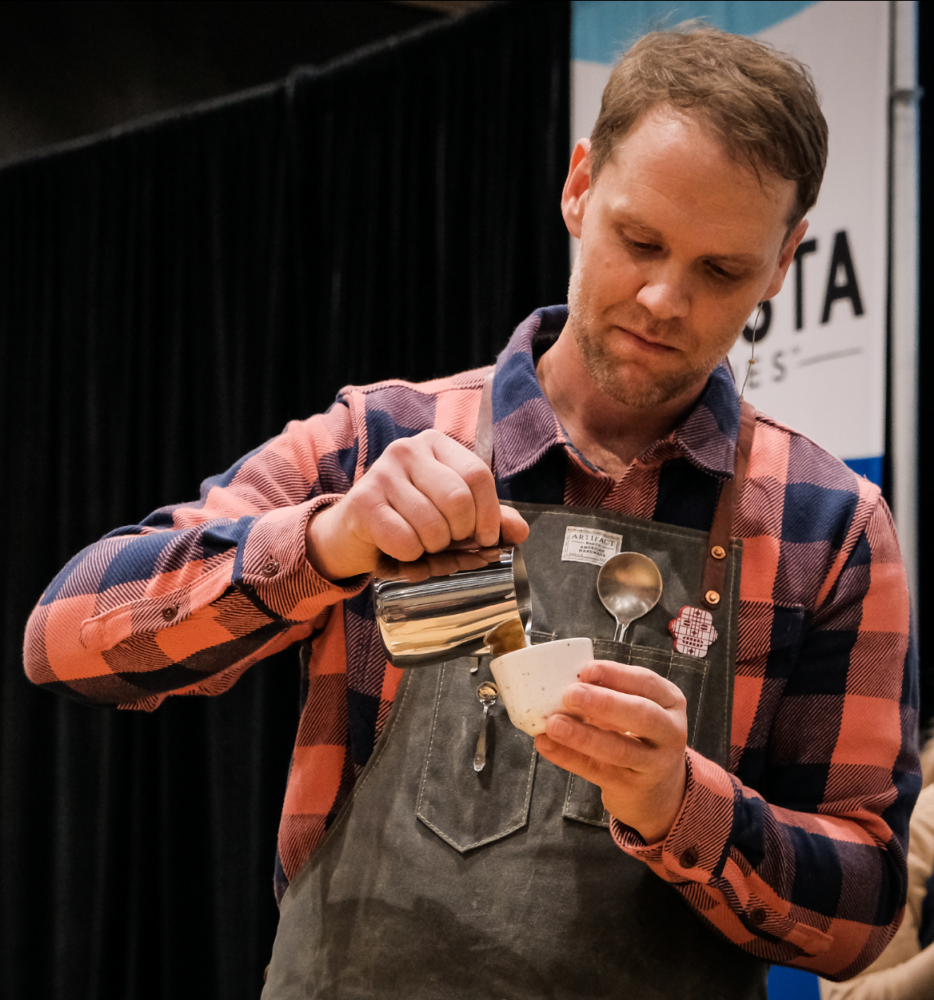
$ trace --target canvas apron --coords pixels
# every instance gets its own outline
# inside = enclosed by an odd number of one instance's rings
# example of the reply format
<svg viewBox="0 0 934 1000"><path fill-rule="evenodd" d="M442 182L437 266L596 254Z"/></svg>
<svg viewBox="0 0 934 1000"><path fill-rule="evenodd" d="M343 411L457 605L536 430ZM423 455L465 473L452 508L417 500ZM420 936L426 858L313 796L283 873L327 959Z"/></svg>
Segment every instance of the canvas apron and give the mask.
<svg viewBox="0 0 934 1000"><path fill-rule="evenodd" d="M488 724L488 763L478 774L472 765L483 714L476 687L490 676L488 659L460 658L439 666L407 669L383 733L350 799L283 897L279 928L262 1000L401 998L406 1000L536 998L766 998L767 965L740 950L706 925L673 888L619 848L611 837L598 788L537 756L532 738L512 727L501 704L493 707ZM742 542L730 539L730 523L751 440L751 411L744 411L746 450L734 481L723 488L711 533L582 508L516 504L532 529L522 549L531 580L533 642L582 635L593 637L596 657L643 665L671 679L687 696L688 745L724 765L729 748ZM613 642L615 623L596 597L597 565L566 559L571 529L620 535L622 551L640 551L657 561L665 587L657 608L631 626L625 643ZM685 605L709 609L719 636L702 658L675 653L668 626ZM710 553L719 541L726 558L714 559Z"/></svg>

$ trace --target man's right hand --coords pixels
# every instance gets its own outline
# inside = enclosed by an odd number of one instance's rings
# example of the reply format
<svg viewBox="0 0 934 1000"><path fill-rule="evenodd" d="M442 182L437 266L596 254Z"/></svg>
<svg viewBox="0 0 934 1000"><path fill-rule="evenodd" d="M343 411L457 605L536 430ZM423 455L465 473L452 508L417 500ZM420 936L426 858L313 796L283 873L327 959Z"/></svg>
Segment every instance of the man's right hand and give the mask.
<svg viewBox="0 0 934 1000"><path fill-rule="evenodd" d="M413 581L479 567L499 557L498 546L520 544L528 535L528 525L517 511L499 504L492 472L473 452L436 430L426 430L412 437L395 440L341 501L312 518L306 527L305 543L307 560L325 579L338 580L364 573L406 577Z"/></svg>

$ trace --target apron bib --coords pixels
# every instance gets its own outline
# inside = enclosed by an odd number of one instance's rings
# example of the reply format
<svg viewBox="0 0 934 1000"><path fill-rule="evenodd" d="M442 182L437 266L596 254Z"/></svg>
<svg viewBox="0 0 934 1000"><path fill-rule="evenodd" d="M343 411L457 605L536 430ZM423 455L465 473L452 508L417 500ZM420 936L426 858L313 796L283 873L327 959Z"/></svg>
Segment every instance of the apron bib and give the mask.
<svg viewBox="0 0 934 1000"><path fill-rule="evenodd" d="M598 788L537 756L532 738L511 726L502 704L493 705L488 722L486 767L474 772L473 759L483 714L476 687L491 678L487 657L406 670L383 733L352 795L282 899L280 922L262 1000L405 998L411 1000L658 998L766 998L767 964L742 951L704 923L673 888L614 844ZM530 537L522 546L532 592L532 642L584 635L594 639L595 657L646 666L676 683L687 697L689 746L724 765L729 751L742 543L728 537L745 462L737 465L737 477L724 488L710 533L583 508L515 503L530 525ZM581 529L621 535L621 551L641 551L657 562L665 585L659 605L627 630L628 643L614 642L615 621L601 605L596 590L597 565L563 558L570 533ZM701 657L675 653L668 625L686 605L708 609L718 636Z"/></svg>

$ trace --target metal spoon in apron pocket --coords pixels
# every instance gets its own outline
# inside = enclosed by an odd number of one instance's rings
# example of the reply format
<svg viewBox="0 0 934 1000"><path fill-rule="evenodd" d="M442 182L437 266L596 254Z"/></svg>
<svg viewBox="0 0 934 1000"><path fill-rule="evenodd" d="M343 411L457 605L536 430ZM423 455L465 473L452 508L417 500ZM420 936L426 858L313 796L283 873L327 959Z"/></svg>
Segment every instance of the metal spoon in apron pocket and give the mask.
<svg viewBox="0 0 934 1000"><path fill-rule="evenodd" d="M621 642L630 624L654 608L661 596L663 587L662 577L655 562L644 554L633 552L624 552L611 557L600 568L597 579L597 589L601 602L618 623L613 641Z"/></svg>
<svg viewBox="0 0 934 1000"><path fill-rule="evenodd" d="M482 771L486 764L486 752L488 717L490 708L496 703L499 693L498 687L492 681L485 681L480 683L477 689L477 696L483 707L483 714L480 733L475 752L473 767L476 772Z"/></svg>

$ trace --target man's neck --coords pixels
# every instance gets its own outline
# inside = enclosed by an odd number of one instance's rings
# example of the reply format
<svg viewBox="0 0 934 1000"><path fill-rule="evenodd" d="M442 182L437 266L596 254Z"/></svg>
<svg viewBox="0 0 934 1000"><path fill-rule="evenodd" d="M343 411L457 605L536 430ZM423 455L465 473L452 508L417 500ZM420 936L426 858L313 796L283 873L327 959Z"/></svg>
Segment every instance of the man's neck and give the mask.
<svg viewBox="0 0 934 1000"><path fill-rule="evenodd" d="M594 381L585 367L572 332L566 326L555 343L540 359L537 366L538 379L544 393L574 446L592 463L616 479L620 479L635 459L656 441L667 436L699 397L704 385L694 387L675 398L651 407L634 407L611 398Z"/></svg>

